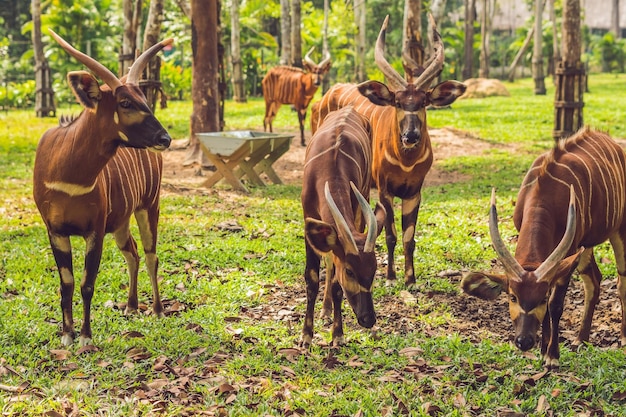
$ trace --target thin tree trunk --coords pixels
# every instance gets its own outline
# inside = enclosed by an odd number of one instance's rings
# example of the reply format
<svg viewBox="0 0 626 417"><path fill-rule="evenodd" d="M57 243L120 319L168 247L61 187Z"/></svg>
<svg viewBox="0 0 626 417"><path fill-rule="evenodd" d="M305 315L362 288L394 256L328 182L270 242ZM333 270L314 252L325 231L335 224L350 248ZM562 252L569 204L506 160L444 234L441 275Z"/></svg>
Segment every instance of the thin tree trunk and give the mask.
<svg viewBox="0 0 626 417"><path fill-rule="evenodd" d="M621 38L620 19L619 0L612 0L612 11L611 30L615 35L616 40Z"/></svg>
<svg viewBox="0 0 626 417"><path fill-rule="evenodd" d="M119 59L119 63L118 74L120 77L128 73L129 69L137 55L137 40L139 32L139 26L141 21L142 9L142 0L123 0L124 26L121 55Z"/></svg>
<svg viewBox="0 0 626 417"><path fill-rule="evenodd" d="M191 19L191 11L189 3L189 0L176 0L176 2L183 13L187 18Z"/></svg>
<svg viewBox="0 0 626 417"><path fill-rule="evenodd" d="M515 70L519 62L529 45L533 37L534 31L534 27L531 27L528 32L526 37L520 49L513 60L513 61L509 67L508 72L508 81L513 83L515 76Z"/></svg>
<svg viewBox="0 0 626 417"><path fill-rule="evenodd" d="M292 51L291 46L292 42L291 37L291 25L290 0L280 0L281 10L281 16L280 20L281 30L281 54L279 63L282 65L290 65L292 61Z"/></svg>
<svg viewBox="0 0 626 417"><path fill-rule="evenodd" d="M562 48L563 57L557 70L557 78L555 98L555 123L553 134L555 140L570 136L583 126L583 108L584 104L583 95L586 82L585 70L581 60L581 13L579 0L563 0Z"/></svg>
<svg viewBox="0 0 626 417"><path fill-rule="evenodd" d="M490 24L490 0L483 0L483 8L481 14L481 45L480 58L479 77L484 78L489 78L489 46Z"/></svg>
<svg viewBox="0 0 626 417"><path fill-rule="evenodd" d="M324 17L322 29L322 56L325 57L330 56L328 41L328 16L330 11L329 0L324 0ZM326 93L330 87L330 78L327 74L327 76L323 77L322 84L322 94Z"/></svg>
<svg viewBox="0 0 626 417"><path fill-rule="evenodd" d="M544 0L535 0L535 20L534 24L535 28L534 35L534 44L532 62L532 70L535 87L534 90L535 95L546 95L546 89L544 80L543 61L542 51L543 47L543 38L542 23L544 4Z"/></svg>
<svg viewBox="0 0 626 417"><path fill-rule="evenodd" d="M473 47L475 10L475 0L465 0L465 22L464 26L465 28L464 51L464 64L462 74L463 80L472 78L473 74L473 59L474 51Z"/></svg>
<svg viewBox="0 0 626 417"><path fill-rule="evenodd" d="M355 23L357 28L356 41L356 54L355 76L357 82L363 82L367 80L365 55L366 55L366 0L355 0L354 5L354 11Z"/></svg>
<svg viewBox="0 0 626 417"><path fill-rule="evenodd" d="M424 48L421 33L421 0L405 0L405 8L403 24L403 37L402 44L408 52L410 57L419 65L422 65L424 61ZM406 74L407 76L411 77L415 74Z"/></svg>
<svg viewBox="0 0 626 417"><path fill-rule="evenodd" d="M54 102L54 93L52 86L50 75L50 71L47 60L44 53L41 30L41 0L32 0L31 5L31 11L33 22L32 39L34 54L36 77L35 108L36 116L41 117L54 116L56 113L56 108Z"/></svg>
<svg viewBox="0 0 626 417"><path fill-rule="evenodd" d="M164 19L164 0L150 0L150 7L144 34L143 47L144 51L160 41L161 25ZM157 56L151 59L145 70L145 80L140 82L148 103L154 112L156 109L156 104L158 95L161 90L160 75L160 57Z"/></svg>
<svg viewBox="0 0 626 417"><path fill-rule="evenodd" d="M301 28L301 0L292 0L291 17L291 24L292 34L291 38L292 44L292 65L299 68L303 68L302 59L302 51Z"/></svg>
<svg viewBox="0 0 626 417"><path fill-rule="evenodd" d="M219 92L218 25L218 0L191 0L192 66L192 97L193 107L190 122L190 141L184 165L189 165L197 163L203 166L209 165L208 159L201 150L201 146L196 134L202 132L214 132L220 130L219 105L220 101Z"/></svg>
<svg viewBox="0 0 626 417"><path fill-rule="evenodd" d="M553 52L552 63L550 72L554 78L556 66L561 60L560 50L559 45L559 33L557 25L556 14L554 4L556 0L549 0L550 14L550 18L552 26L553 37Z"/></svg>
<svg viewBox="0 0 626 417"><path fill-rule="evenodd" d="M233 70L232 75L234 102L245 103L247 101L243 76L242 63L240 49L240 39L239 16L239 0L231 0L231 58Z"/></svg>

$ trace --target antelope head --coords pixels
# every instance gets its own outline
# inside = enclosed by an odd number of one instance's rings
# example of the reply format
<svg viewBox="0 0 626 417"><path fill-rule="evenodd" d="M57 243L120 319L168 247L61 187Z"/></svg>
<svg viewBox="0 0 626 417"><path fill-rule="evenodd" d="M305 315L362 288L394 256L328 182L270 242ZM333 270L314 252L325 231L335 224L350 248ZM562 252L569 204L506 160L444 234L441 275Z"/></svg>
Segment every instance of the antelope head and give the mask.
<svg viewBox="0 0 626 417"><path fill-rule="evenodd" d="M128 75L120 80L106 67L87 55L77 50L54 32L50 30L51 34L64 50L88 68L104 82L108 88L101 88L95 77L87 71L72 71L67 74L68 83L77 99L89 112L100 115L99 119L103 124L94 129L116 130L120 143L125 146L149 149L159 151L166 149L171 144L171 138L165 129L156 118L151 110L143 93L139 87L139 77L151 58L162 49L173 42L172 38L161 41L142 53L133 64Z"/></svg>
<svg viewBox="0 0 626 417"><path fill-rule="evenodd" d="M430 105L443 106L450 104L465 92L466 86L458 81L445 81L430 89L430 84L439 74L443 68L444 56L444 47L442 39L437 31L433 16L429 15L433 30L433 55L427 63L425 68L419 67L412 59L408 58L407 44L403 53L406 62L405 67L408 71L409 81L405 80L388 62L384 56L384 45L389 16L386 17L380 31L375 48L375 62L386 78L388 85L375 81L367 81L358 85L359 92L376 105L395 107L400 139L402 148L409 149L416 147L420 144L422 137L427 134L426 115L426 107Z"/></svg>
<svg viewBox="0 0 626 417"><path fill-rule="evenodd" d="M314 85L318 86L321 84L324 74L329 71L331 64L330 56L327 52L324 59L318 64L313 61L310 56L313 51L314 51L315 47L312 47L304 57L303 64L307 70L312 76Z"/></svg>
<svg viewBox="0 0 626 417"><path fill-rule="evenodd" d="M549 300L553 286L559 279L570 275L577 266L580 255L585 248L581 248L568 257L576 232L576 215L574 186L570 186L570 198L565 232L560 242L548 257L536 268L522 267L523 260L518 261L508 250L499 233L497 212L495 204L495 189L492 190L491 204L489 220L489 230L494 249L505 270L505 275L488 274L480 272L472 272L464 277L461 284L464 291L469 294L488 300L493 300L504 290L508 295L509 310L515 332L514 343L521 351L526 351L534 347L537 341L537 334L543 322L548 310ZM518 245L524 244L529 242L519 242Z"/></svg>

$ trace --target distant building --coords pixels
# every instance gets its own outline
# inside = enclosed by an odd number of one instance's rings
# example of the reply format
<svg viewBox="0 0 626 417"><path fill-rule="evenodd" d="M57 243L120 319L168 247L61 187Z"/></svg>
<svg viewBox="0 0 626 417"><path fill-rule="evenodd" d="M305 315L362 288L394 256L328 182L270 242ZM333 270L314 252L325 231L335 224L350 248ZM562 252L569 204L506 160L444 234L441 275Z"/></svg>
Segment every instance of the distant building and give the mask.
<svg viewBox="0 0 626 417"><path fill-rule="evenodd" d="M526 26L529 19L532 18L533 12L526 3L518 0L497 0L497 10L494 16L493 29L501 31L513 31L520 27ZM612 8L613 2L610 0L580 0L580 4L583 17L582 24L587 26L593 31L606 31L610 30L613 12ZM626 37L626 4L620 4L620 19L621 37ZM547 6L544 12L544 18L549 19ZM476 2L476 6L479 11L482 2Z"/></svg>

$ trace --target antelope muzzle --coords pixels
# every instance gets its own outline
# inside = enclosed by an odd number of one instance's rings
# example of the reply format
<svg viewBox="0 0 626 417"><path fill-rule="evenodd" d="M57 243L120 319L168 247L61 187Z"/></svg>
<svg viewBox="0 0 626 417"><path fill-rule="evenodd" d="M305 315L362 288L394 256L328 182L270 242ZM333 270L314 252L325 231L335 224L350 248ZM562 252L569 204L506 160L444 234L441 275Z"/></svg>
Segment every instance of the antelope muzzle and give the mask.
<svg viewBox="0 0 626 417"><path fill-rule="evenodd" d="M522 351L527 351L533 348L537 342L537 334L540 324L536 316L532 314L521 313L514 321L515 334L514 341L515 346Z"/></svg>
<svg viewBox="0 0 626 417"><path fill-rule="evenodd" d="M376 315L374 309L373 301L371 292L360 291L355 294L346 294L346 297L354 312L357 318L359 325L365 328L372 328L376 322Z"/></svg>

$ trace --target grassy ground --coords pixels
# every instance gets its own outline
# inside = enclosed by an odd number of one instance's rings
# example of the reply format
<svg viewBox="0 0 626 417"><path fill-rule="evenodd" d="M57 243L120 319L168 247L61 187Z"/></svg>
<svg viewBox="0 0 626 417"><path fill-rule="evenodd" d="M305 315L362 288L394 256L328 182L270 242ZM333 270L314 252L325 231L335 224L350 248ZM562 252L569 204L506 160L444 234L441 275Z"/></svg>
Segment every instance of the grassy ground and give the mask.
<svg viewBox="0 0 626 417"><path fill-rule="evenodd" d="M62 348L58 334L61 319L57 276L43 225L32 200L31 172L37 139L57 120L32 118L32 112L0 113L0 409L4 415L105 415L358 416L435 415L458 416L567 416L622 415L626 390L624 349L587 346L577 353L563 347L561 371L545 375L536 354L522 355L507 343L506 329L486 329L494 332L469 337L445 330L453 318L446 303L417 305L411 318L381 311L381 332L369 332L356 326L350 310L345 310L348 345L338 350L327 348L328 328L316 322L319 335L309 353L296 349L304 308L304 253L299 186L273 186L253 190L249 196L225 192L211 192L204 195L168 195L163 198L159 242L161 288L168 312L163 320L146 313L129 318L122 314L127 288L125 265L111 238L107 239L93 304L94 349ZM447 161L444 168L471 175L472 181L427 188L418 224L416 263L417 286L411 293L458 294L457 284L439 274L442 270L489 269L494 257L487 234L486 211L490 187L497 186L502 203L513 199L525 170L537 154L552 145L553 91L548 79L548 95L534 97L529 79L507 85L512 97L457 101L451 111L429 112L430 127L454 127L493 143L516 144L516 154L498 150L479 157L458 157ZM626 75L591 76L585 100L585 122L625 138ZM227 129L259 129L263 111L262 99L252 99L246 104L227 103ZM187 136L191 104L175 102L157 115L177 139ZM284 106L274 128L296 130L296 117ZM376 286L375 301L401 297L403 287ZM513 235L510 204L501 204L502 234ZM143 267L140 271L140 299L149 307L149 283ZM84 243L75 239L75 265L81 266ZM600 264L606 276L615 276L614 264ZM243 230L228 231L223 224L235 220ZM611 257L606 247L597 256ZM80 297L77 290L75 305L80 312ZM376 249L383 251L382 237Z"/></svg>

